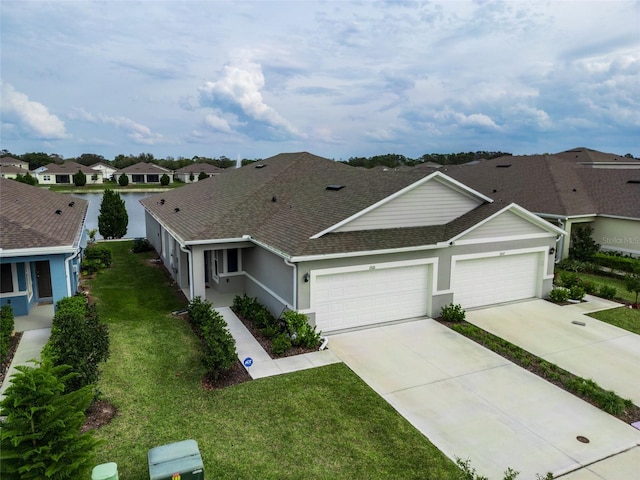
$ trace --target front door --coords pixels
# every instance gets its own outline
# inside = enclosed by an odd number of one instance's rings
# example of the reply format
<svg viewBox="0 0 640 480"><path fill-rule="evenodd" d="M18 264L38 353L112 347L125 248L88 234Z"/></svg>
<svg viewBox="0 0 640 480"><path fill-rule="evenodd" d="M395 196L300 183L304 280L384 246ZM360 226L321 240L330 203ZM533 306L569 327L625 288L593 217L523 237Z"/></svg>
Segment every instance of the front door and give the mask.
<svg viewBox="0 0 640 480"><path fill-rule="evenodd" d="M36 261L35 264L36 276L37 280L38 298L43 299L52 298L52 288L50 270L50 266L49 261Z"/></svg>

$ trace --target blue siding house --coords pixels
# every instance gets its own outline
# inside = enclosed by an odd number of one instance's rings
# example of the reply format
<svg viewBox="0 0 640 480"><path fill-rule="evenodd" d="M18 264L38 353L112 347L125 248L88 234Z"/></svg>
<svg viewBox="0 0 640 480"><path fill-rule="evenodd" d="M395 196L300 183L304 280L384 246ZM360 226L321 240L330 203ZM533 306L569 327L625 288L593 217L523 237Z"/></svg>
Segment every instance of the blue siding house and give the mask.
<svg viewBox="0 0 640 480"><path fill-rule="evenodd" d="M33 306L39 303L54 303L65 297L74 295L78 289L82 253L86 244L85 221L88 203L84 200L6 179L0 179L0 305L11 305L16 316L27 315Z"/></svg>

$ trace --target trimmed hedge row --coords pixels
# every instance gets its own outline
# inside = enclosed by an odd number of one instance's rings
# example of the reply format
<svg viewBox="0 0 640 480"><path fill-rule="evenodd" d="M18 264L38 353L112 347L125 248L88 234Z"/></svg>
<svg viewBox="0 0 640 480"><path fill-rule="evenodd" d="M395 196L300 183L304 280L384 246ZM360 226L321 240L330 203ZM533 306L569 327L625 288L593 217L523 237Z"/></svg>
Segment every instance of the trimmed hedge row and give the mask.
<svg viewBox="0 0 640 480"><path fill-rule="evenodd" d="M630 273L640 273L640 259L629 257L613 255L600 252L591 257L591 262L603 267L605 267Z"/></svg>
<svg viewBox="0 0 640 480"><path fill-rule="evenodd" d="M0 311L0 359L4 360L8 352L11 335L15 327L13 310L10 305L4 305Z"/></svg>

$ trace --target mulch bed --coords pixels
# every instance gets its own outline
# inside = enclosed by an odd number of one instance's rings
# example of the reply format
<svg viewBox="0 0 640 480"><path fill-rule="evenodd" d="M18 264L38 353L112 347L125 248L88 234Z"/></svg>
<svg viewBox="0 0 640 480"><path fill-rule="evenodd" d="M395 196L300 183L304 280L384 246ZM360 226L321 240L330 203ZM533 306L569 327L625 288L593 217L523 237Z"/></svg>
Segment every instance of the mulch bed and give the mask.
<svg viewBox="0 0 640 480"><path fill-rule="evenodd" d="M94 400L85 413L86 418L85 423L81 429L82 433L99 428L109 423L117 414L117 409L110 402L103 400Z"/></svg>
<svg viewBox="0 0 640 480"><path fill-rule="evenodd" d="M0 385L2 385L4 381L12 360L14 356L19 344L22 337L23 332L15 332L13 336L11 336L9 340L8 351L6 357L2 361L0 365Z"/></svg>
<svg viewBox="0 0 640 480"><path fill-rule="evenodd" d="M210 391L220 389L249 381L252 379L240 361L237 361L229 370L219 375L218 379L214 379L211 374L207 374L201 381L203 389Z"/></svg>

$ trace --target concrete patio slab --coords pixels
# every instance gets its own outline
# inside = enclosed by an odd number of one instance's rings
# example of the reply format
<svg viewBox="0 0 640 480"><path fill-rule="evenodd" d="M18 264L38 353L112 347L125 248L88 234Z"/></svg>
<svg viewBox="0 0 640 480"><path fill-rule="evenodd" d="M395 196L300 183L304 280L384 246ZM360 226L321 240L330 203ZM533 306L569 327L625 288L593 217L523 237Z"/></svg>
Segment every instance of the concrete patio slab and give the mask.
<svg viewBox="0 0 640 480"><path fill-rule="evenodd" d="M561 389L520 368L432 320L427 319L330 336L332 349L345 363L450 458L469 459L478 472L491 478L501 478L505 469L509 467L521 472L519 478L534 478L550 471L556 475L567 473L626 450L640 443L640 432ZM580 443L578 436L589 438L589 443Z"/></svg>
<svg viewBox="0 0 640 480"><path fill-rule="evenodd" d="M631 399L636 405L640 404L640 336L625 330L581 314L565 306L559 306L543 300L533 300L466 312L467 321L577 375L592 379L601 386L614 391L623 397ZM572 322L582 322L584 326L578 325Z"/></svg>

